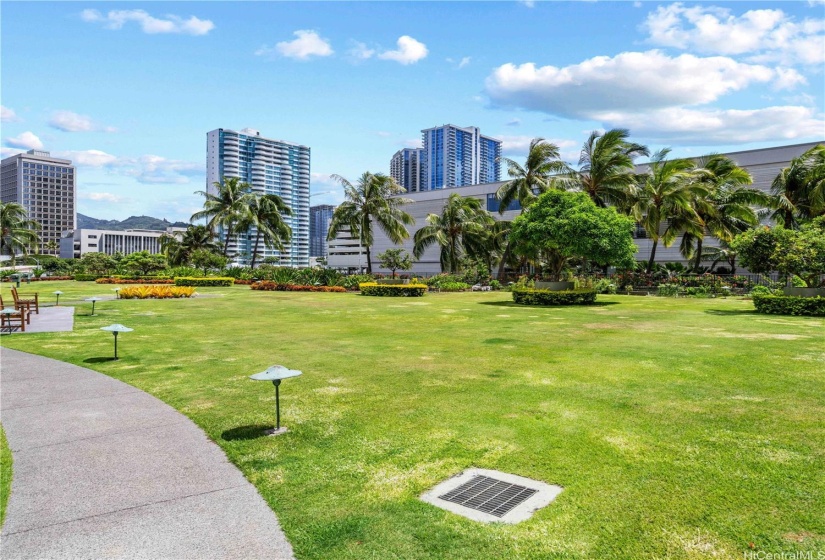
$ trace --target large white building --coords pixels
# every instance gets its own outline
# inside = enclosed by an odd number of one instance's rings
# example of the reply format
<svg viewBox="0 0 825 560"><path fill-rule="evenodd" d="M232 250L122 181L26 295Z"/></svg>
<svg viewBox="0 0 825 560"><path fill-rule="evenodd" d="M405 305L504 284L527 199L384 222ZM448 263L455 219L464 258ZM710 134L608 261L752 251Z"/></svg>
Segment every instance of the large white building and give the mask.
<svg viewBox="0 0 825 560"><path fill-rule="evenodd" d="M60 258L81 258L84 254L97 252L112 255L119 252L125 255L137 252L144 251L154 254L161 254L160 238L165 235L180 235L186 228L167 228L167 231L138 229L126 230L112 230L80 229L64 231L60 243Z"/></svg>
<svg viewBox="0 0 825 560"><path fill-rule="evenodd" d="M58 255L62 231L75 228L77 212L76 169L70 160L51 157L48 151L30 150L4 159L0 164L0 200L4 203L17 203L24 207L29 218L39 223L42 228L38 233L40 238L40 245L33 251L42 254Z"/></svg>
<svg viewBox="0 0 825 560"><path fill-rule="evenodd" d="M520 214L520 208L516 202L502 215L498 213L499 203L495 193L504 181L495 182L451 189L402 194L415 202L403 207L416 221L410 229L410 238L400 246L412 254L414 233L425 224L427 214L440 214L449 196L454 193L480 199L485 207L497 219L511 220ZM791 160L822 142L800 144L729 153L725 154L749 171L753 178L752 187L769 193L772 182L782 169L788 166ZM363 251L358 251L352 240L342 241L342 248L333 260L333 246L337 245L337 240L330 243L330 265L341 268L354 267L365 267ZM415 262L411 274L432 275L441 272L439 256L440 248L434 245L426 250L421 259ZM375 227L375 243L371 248L372 269L376 272L386 273L377 261L377 255L387 249L396 247L380 229ZM660 262L686 262L678 250L678 242L668 247L658 246L655 261ZM641 261L649 259L652 243L642 228L637 228L635 242L638 248L636 258ZM704 247L718 246L718 241L707 236L704 241ZM636 167L638 172L644 171L647 166L643 164Z"/></svg>
<svg viewBox="0 0 825 560"><path fill-rule="evenodd" d="M207 133L207 193L216 194L218 189L213 185L222 181L224 177L236 177L249 184L253 192L260 194L274 194L280 196L293 212L292 217L284 217L292 230L292 238L283 251L266 248L262 241L258 248L259 262L268 257L278 257L282 266L304 267L309 265L309 243L310 148L298 144L263 137L257 130L247 128L242 130L217 129ZM230 241L229 250L235 257L236 262L245 264L252 253L256 235L254 228L235 237Z"/></svg>

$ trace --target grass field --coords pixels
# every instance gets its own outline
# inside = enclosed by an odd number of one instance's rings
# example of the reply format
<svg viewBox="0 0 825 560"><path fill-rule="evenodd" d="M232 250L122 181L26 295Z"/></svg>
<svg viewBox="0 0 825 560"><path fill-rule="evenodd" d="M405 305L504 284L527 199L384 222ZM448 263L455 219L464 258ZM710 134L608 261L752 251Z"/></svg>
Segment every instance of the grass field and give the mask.
<svg viewBox="0 0 825 560"><path fill-rule="evenodd" d="M88 316L90 304L77 305L74 332L3 336L2 345L89 367L148 391L195 420L246 475L277 513L299 559L443 559L741 558L747 550L790 553L825 551L825 321L820 318L760 316L742 299L679 299L601 295L597 307L537 308L514 306L508 293L427 294L424 298L370 298L352 294L258 292L242 287L198 289L205 297L188 300L98 302L95 317ZM562 495L527 522L512 526L478 524L419 501L418 496L440 481L472 466L497 469L563 486ZM282 383L282 421L291 431L277 438L260 437L261 430L274 425L274 392L271 384L250 381L247 376L276 363L303 370L304 376ZM69 282L32 285L21 292L62 290L61 303L111 293L111 287ZM136 330L119 338L120 362L100 361L112 353L112 336L98 328L119 322Z"/></svg>

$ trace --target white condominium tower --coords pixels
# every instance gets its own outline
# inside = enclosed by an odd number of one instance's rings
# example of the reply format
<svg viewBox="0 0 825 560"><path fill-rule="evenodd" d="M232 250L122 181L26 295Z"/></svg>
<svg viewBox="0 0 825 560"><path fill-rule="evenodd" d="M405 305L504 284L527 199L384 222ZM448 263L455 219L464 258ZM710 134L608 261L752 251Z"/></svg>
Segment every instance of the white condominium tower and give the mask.
<svg viewBox="0 0 825 560"><path fill-rule="evenodd" d="M422 177L421 191L426 191L488 183L499 181L501 165L499 159L501 155L501 141L482 135L477 127L459 127L449 124L438 127L422 130L423 141L422 164Z"/></svg>
<svg viewBox="0 0 825 560"><path fill-rule="evenodd" d="M40 238L39 246L32 248L33 252L58 256L62 231L75 229L77 212L76 171L70 160L53 158L48 151L30 150L28 152L19 154L3 159L0 170L0 201L20 204L25 208L28 218L39 223L42 228L37 232Z"/></svg>
<svg viewBox="0 0 825 560"><path fill-rule="evenodd" d="M213 183L220 183L224 177L235 177L250 185L252 192L259 194L274 194L280 196L293 212L291 217L285 216L285 220L292 228L292 239L281 252L267 248L261 243L258 248L258 263L267 257L277 257L281 266L305 267L309 265L309 206L310 184L310 148L289 142L262 137L257 130L247 128L242 130L217 129L207 133L207 192L214 194L218 193ZM252 254L256 233L253 228L230 240L230 254L234 254L237 263L246 263Z"/></svg>

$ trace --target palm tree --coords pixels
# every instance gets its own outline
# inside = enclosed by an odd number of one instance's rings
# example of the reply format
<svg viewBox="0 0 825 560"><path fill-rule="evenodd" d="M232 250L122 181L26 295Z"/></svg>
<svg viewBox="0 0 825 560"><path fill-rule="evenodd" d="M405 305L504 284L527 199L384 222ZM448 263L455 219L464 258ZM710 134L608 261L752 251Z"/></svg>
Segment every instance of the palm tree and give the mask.
<svg viewBox="0 0 825 560"><path fill-rule="evenodd" d="M292 216L292 210L286 204L281 197L273 194L267 194L255 197L251 200L246 213L238 222L238 229L248 229L255 228L256 233L250 266L254 269L257 258L259 245L262 241L265 247L284 251L284 241L288 241L291 237L292 231L290 227L284 220L284 216Z"/></svg>
<svg viewBox="0 0 825 560"><path fill-rule="evenodd" d="M214 234L205 225L189 225L180 238L176 236L167 234L160 237L160 245L162 252L166 255L168 260L171 265L180 265L188 262L193 252L199 249L204 249L215 252L219 252L220 248L214 241Z"/></svg>
<svg viewBox="0 0 825 560"><path fill-rule="evenodd" d="M752 183L752 176L728 157L716 154L712 154L698 159L697 166L703 173L699 179L707 189L708 195L694 199L694 210L703 226L703 235L696 235L686 229L682 242L683 255L689 259L694 258L693 270L698 272L703 256L703 244L704 234L710 234L724 244L730 241L738 234L757 224L760 218L760 213L754 209L755 205L764 207L770 203L769 196L756 189L746 187Z"/></svg>
<svg viewBox="0 0 825 560"><path fill-rule="evenodd" d="M583 146L580 154L578 171L570 171L559 181L567 188L577 188L586 193L598 206L605 207L611 204L626 212L630 210L631 203L638 178L634 171L634 157L649 155L648 147L628 141L629 131L625 129L613 129L602 134L598 131L593 131Z"/></svg>
<svg viewBox="0 0 825 560"><path fill-rule="evenodd" d="M235 177L224 177L222 182L212 183L218 193L214 195L203 191L195 191L205 197L204 209L193 214L190 220L208 219L207 226L214 233L219 226L226 228L223 254L225 258L228 253L229 242L234 232L236 225L240 218L246 211L252 197L250 185Z"/></svg>
<svg viewBox="0 0 825 560"><path fill-rule="evenodd" d="M27 212L22 205L15 203L0 203L0 254L10 253L13 266L18 252L28 255L28 249L31 245L39 243L40 239L37 230L41 227L38 222L28 219Z"/></svg>
<svg viewBox="0 0 825 560"><path fill-rule="evenodd" d="M698 181L695 163L689 160L681 159L670 160L666 159L671 149L663 149L653 155L648 173L643 176L644 181L641 185L633 207L634 216L646 230L648 235L653 241L650 258L647 267L649 273L652 269L659 240L669 247L680 231L688 231L699 237L703 234L703 226L695 211L693 204L696 197L705 196L708 189ZM669 223L662 232L662 224Z"/></svg>
<svg viewBox="0 0 825 560"><path fill-rule="evenodd" d="M352 235L358 239L366 251L367 263L367 273L372 273L370 250L374 242L373 227L373 220L394 244L400 243L410 235L405 226L414 224L413 218L401 209L401 205L413 202L409 199L395 196L406 191L390 177L380 173L364 172L355 185L339 175L331 176L344 187L345 201L337 207L333 214L328 233L328 240L333 240L342 229L348 228Z"/></svg>
<svg viewBox="0 0 825 560"><path fill-rule="evenodd" d="M551 189L554 175L569 171L568 167L560 158L558 146L541 138L535 138L531 141L524 167L513 160L506 158L501 159L507 163L508 171L511 180L505 183L497 190L496 195L499 201L499 213L503 214L514 201L518 201L521 208L520 214L541 194ZM499 265L498 277L501 278L512 251L509 241L504 246ZM501 231L503 237L507 236L507 231Z"/></svg>
<svg viewBox="0 0 825 560"><path fill-rule="evenodd" d="M470 197L463 197L454 192L449 197L440 215L429 214L426 219L426 225L417 231L414 237L414 246L413 253L416 259L420 258L428 247L433 244L437 244L441 247L440 262L442 271L453 273L459 272L461 258L465 255L472 257L484 256L489 231L495 221L488 211L483 209L481 200Z"/></svg>
<svg viewBox="0 0 825 560"><path fill-rule="evenodd" d="M772 183L771 188L773 206L777 210L770 216L773 220L787 228L795 228L799 226L800 220L806 220L825 214L825 145L821 144L807 151L800 156L791 160L790 165L779 173Z"/></svg>

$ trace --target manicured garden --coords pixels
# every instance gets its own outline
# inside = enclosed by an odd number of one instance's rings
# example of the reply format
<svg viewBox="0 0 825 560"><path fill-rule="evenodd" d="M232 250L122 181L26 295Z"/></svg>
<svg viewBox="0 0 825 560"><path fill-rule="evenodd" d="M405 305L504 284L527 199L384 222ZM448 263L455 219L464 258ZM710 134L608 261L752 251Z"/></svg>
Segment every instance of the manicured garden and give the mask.
<svg viewBox="0 0 825 560"><path fill-rule="evenodd" d="M378 298L349 293L258 291L245 286L196 288L200 298L99 301L93 317L83 297L113 294L110 286L76 281L23 286L20 293L64 291L59 303L76 306L74 332L3 336L2 345L90 367L148 391L195 420L246 475L277 513L299 559L362 558L446 559L521 558L740 558L750 549L792 553L825 550L825 448L824 318L760 315L749 300L644 297L600 294L595 305L558 307L516 305L507 292L428 293L417 298ZM421 502L417 496L444 479L472 466L497 469L563 486L562 495L527 522L511 526L479 524ZM291 431L276 438L260 437L263 429L274 426L274 392L269 384L252 382L247 377L277 363L305 372L281 385L282 421ZM118 322L135 330L120 337L118 363L93 359L111 355L112 337L98 328Z"/></svg>

